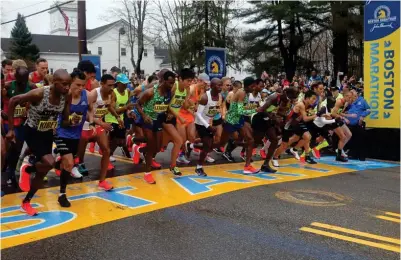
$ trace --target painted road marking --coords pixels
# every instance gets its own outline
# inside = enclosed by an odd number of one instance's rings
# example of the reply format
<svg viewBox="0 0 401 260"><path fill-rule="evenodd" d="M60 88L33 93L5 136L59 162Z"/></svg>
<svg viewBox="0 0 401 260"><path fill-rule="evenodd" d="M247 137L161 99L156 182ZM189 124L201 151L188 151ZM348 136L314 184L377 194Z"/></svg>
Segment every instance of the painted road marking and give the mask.
<svg viewBox="0 0 401 260"><path fill-rule="evenodd" d="M374 239L392 243L400 245L400 240L395 238L388 237L377 235L372 234L355 230L349 229L327 224L316 222L314 222L310 224L313 226L314 226L328 229L341 232L355 235Z"/></svg>
<svg viewBox="0 0 401 260"><path fill-rule="evenodd" d="M31 202L40 205L39 215L35 217L22 216L13 211L6 211L10 207L19 208L22 193L10 194L2 197L1 228L1 249L7 248L104 223L164 208L171 207L185 203L242 189L264 185L322 177L349 172L354 170L326 164L319 164L318 168L327 170L327 172L306 169L300 165L296 168L297 161L293 159L284 159L282 164L291 164L295 167L280 167L280 173L272 174L243 175L229 173L243 168L243 163L239 163L205 166L205 170L210 176L204 178L193 175L194 168L184 168L182 177L173 177L172 173L160 174L167 170L153 171L153 175L157 182L157 185L150 185L144 182L143 173L120 176L109 179L116 189L110 192L99 192L96 181L81 183L70 184L67 194L73 205L69 208L60 208L57 202L57 194L51 193L59 188L54 187L38 190L37 197ZM262 175L275 177L275 179L268 179L261 177ZM262 162L255 162L254 167L260 167Z"/></svg>
<svg viewBox="0 0 401 260"><path fill-rule="evenodd" d="M375 217L383 220L392 221L390 222L400 223L400 218L394 218L386 216L380 215L378 215Z"/></svg>
<svg viewBox="0 0 401 260"><path fill-rule="evenodd" d="M379 243L361 239L347 236L321 230L307 227L303 227L299 229L302 231L313 233L315 234L324 236L338 239L346 241L369 246L382 249L399 253L400 252L400 248L401 247L383 243Z"/></svg>
<svg viewBox="0 0 401 260"><path fill-rule="evenodd" d="M399 217L397 218L401 217L401 215L397 213L389 212L385 212L385 214L390 216Z"/></svg>

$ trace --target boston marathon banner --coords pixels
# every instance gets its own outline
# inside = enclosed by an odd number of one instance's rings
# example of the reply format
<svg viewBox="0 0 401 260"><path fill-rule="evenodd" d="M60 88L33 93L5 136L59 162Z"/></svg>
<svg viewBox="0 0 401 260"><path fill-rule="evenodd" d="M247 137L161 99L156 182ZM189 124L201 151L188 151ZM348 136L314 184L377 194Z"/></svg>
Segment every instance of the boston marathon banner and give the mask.
<svg viewBox="0 0 401 260"><path fill-rule="evenodd" d="M226 49L224 48L209 47L205 47L205 55L206 59L205 64L205 73L209 75L210 79L215 78L221 78L225 75L226 65Z"/></svg>
<svg viewBox="0 0 401 260"><path fill-rule="evenodd" d="M368 127L381 128L400 128L400 1L367 1L365 6L364 27L364 78L365 98L371 108L371 113L366 119Z"/></svg>
<svg viewBox="0 0 401 260"><path fill-rule="evenodd" d="M82 60L88 60L92 62L95 66L96 70L96 78L99 82L101 79L102 74L101 67L101 63L100 56L98 55L82 54Z"/></svg>

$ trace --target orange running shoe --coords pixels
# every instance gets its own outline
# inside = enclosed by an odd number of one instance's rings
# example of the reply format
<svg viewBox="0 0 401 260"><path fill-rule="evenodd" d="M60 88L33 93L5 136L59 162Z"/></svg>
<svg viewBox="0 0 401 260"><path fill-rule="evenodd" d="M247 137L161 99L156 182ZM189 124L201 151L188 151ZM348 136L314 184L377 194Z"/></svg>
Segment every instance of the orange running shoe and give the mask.
<svg viewBox="0 0 401 260"><path fill-rule="evenodd" d="M30 202L23 202L21 206L21 211L31 216L36 216L38 214L37 210L36 210L31 206Z"/></svg>
<svg viewBox="0 0 401 260"><path fill-rule="evenodd" d="M109 162L107 170L113 170L114 169L114 165L113 164Z"/></svg>
<svg viewBox="0 0 401 260"><path fill-rule="evenodd" d="M105 180L103 181L99 181L98 186L99 189L102 189L106 191L109 191L113 189L113 186Z"/></svg>
<svg viewBox="0 0 401 260"><path fill-rule="evenodd" d="M30 190L30 174L26 172L26 168L32 165L25 163L21 165L20 171L19 186L22 191L27 192Z"/></svg>
<svg viewBox="0 0 401 260"><path fill-rule="evenodd" d="M145 181L150 184L156 184L156 182L153 177L151 173L145 173L144 178Z"/></svg>
<svg viewBox="0 0 401 260"><path fill-rule="evenodd" d="M302 163L306 163L305 156L301 156L300 159L301 164Z"/></svg>
<svg viewBox="0 0 401 260"><path fill-rule="evenodd" d="M321 158L320 151L318 149L314 148L313 147L312 152L313 156L317 159L320 159Z"/></svg>
<svg viewBox="0 0 401 260"><path fill-rule="evenodd" d="M133 146L132 144L132 159L134 164L139 164L140 158L139 145L134 144Z"/></svg>
<svg viewBox="0 0 401 260"><path fill-rule="evenodd" d="M257 152L255 147L252 151L252 156L254 156L258 153Z"/></svg>
<svg viewBox="0 0 401 260"><path fill-rule="evenodd" d="M251 165L247 165L249 166L245 166L244 169L243 173L246 174L257 174L260 170L255 168Z"/></svg>
<svg viewBox="0 0 401 260"><path fill-rule="evenodd" d="M89 151L92 153L96 152L95 151L95 144L96 146L95 142L91 142L89 147Z"/></svg>
<svg viewBox="0 0 401 260"><path fill-rule="evenodd" d="M262 159L266 159L266 155L267 156L265 151L262 147L262 150L261 148L259 152Z"/></svg>
<svg viewBox="0 0 401 260"><path fill-rule="evenodd" d="M155 169L161 169L161 164L157 163L154 158L152 161L151 167Z"/></svg>
<svg viewBox="0 0 401 260"><path fill-rule="evenodd" d="M133 145L132 141L132 137L131 135L127 135L126 138L126 144L129 152L133 151L132 150L132 145Z"/></svg>

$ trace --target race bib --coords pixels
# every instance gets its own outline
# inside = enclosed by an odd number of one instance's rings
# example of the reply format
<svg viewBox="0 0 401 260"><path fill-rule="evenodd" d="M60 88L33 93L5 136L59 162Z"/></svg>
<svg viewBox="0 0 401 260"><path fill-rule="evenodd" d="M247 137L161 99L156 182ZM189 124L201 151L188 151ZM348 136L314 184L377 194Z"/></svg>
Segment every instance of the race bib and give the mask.
<svg viewBox="0 0 401 260"><path fill-rule="evenodd" d="M57 121L54 121L51 120L47 121L39 121L38 127L38 131L45 131L52 130L56 128L58 124Z"/></svg>
<svg viewBox="0 0 401 260"><path fill-rule="evenodd" d="M15 107L14 113L14 117L23 117L26 111L26 108L24 107L20 107L19 105Z"/></svg>
<svg viewBox="0 0 401 260"><path fill-rule="evenodd" d="M69 120L72 124L73 125L78 125L82 122L83 116L84 115L80 115L76 113L74 113L69 116Z"/></svg>
<svg viewBox="0 0 401 260"><path fill-rule="evenodd" d="M170 107L176 108L180 108L183 104L185 100L185 97L181 96L177 96L174 103L170 105L172 106Z"/></svg>
<svg viewBox="0 0 401 260"><path fill-rule="evenodd" d="M220 112L220 107L218 106L213 106L215 107L210 107L207 114L205 114L209 117L213 117Z"/></svg>
<svg viewBox="0 0 401 260"><path fill-rule="evenodd" d="M154 105L154 112L159 113L166 112L168 108L169 105L165 104L158 104Z"/></svg>
<svg viewBox="0 0 401 260"><path fill-rule="evenodd" d="M94 116L99 118L105 116L107 113L108 115L109 110L108 112L108 108L97 108L95 111L95 112Z"/></svg>

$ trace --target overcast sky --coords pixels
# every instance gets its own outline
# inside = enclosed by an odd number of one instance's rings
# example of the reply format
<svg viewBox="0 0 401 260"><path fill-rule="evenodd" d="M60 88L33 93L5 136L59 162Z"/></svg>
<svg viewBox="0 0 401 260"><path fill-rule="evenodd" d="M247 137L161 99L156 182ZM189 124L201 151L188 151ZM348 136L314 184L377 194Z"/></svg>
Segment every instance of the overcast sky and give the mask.
<svg viewBox="0 0 401 260"><path fill-rule="evenodd" d="M0 0L1 10L1 22L4 22L16 19L18 12L24 15L27 15L49 8L55 1L45 0ZM90 29L107 24L116 20L117 19L104 18L106 12L116 6L116 2L111 0L86 0L86 5L87 13L86 11L87 28ZM34 16L26 18L27 25L31 33L38 34L49 34L50 30L50 16L48 12L45 12ZM9 38L11 30L15 23L4 24L6 25L1 25L1 37Z"/></svg>

